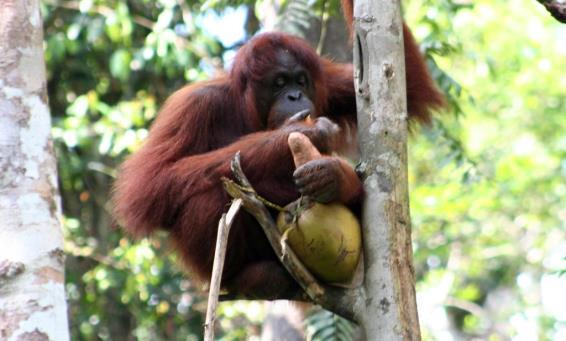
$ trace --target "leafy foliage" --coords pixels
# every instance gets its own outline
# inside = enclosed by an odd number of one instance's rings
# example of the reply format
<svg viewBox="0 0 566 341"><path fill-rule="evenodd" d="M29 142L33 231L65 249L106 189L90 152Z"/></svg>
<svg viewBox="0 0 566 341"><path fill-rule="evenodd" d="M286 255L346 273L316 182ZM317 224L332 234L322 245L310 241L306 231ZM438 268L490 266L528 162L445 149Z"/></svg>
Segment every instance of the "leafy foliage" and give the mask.
<svg viewBox="0 0 566 341"><path fill-rule="evenodd" d="M325 310L318 310L308 317L305 322L306 334L307 340L312 341L323 341L327 340L348 341L354 339L354 331L355 325L351 322L337 315Z"/></svg>
<svg viewBox="0 0 566 341"><path fill-rule="evenodd" d="M559 259L564 256L564 208L560 203L565 201L563 164L564 152L565 106L562 94L566 88L565 80L552 71L563 69L566 51L561 46L559 35L564 32L542 9L517 1L477 1L472 4L452 1L425 1L426 6L412 1L407 9L407 15L425 18L415 30L425 42L441 39L450 45L450 56L443 57L445 49L433 49L438 65L461 85L458 103L456 119L444 118L425 134L418 134L411 144L410 167L411 203L415 240L415 260L418 277L419 309L430 313L421 319L428 339L437 339L442 331L451 328L482 338L521 334L530 339L555 339L564 332L565 312L548 298L559 294L554 287L564 282L554 272L565 265Z"/></svg>
<svg viewBox="0 0 566 341"><path fill-rule="evenodd" d="M450 334L453 339L474 338L494 339L520 336L526 339L562 339L566 332L566 313L560 303L564 282L565 261L566 201L566 99L566 80L560 71L566 69L565 30L537 4L516 0L504 1L404 0L405 17L430 59L428 64L442 89L447 93L454 115L443 114L431 128L417 131L410 142L410 176L415 265L421 322L425 339L440 339ZM201 288L180 271L163 237L134 242L122 235L111 218L108 196L117 166L148 135L148 128L165 98L184 84L207 78L223 68L223 56L232 46L224 46L202 26L203 16L212 11L221 13L226 7L239 5L259 9L266 1L189 0L45 0L43 6L49 93L64 210L67 259L67 286L73 340L136 338L142 340L201 339L204 305ZM219 312L220 326L216 335L225 340L237 340L258 335L263 313L260 303L222 303ZM312 340L351 335L344 321L323 311L307 321ZM283 8L291 8L291 2L301 2L300 13L338 15L338 0L294 1L279 1Z"/></svg>

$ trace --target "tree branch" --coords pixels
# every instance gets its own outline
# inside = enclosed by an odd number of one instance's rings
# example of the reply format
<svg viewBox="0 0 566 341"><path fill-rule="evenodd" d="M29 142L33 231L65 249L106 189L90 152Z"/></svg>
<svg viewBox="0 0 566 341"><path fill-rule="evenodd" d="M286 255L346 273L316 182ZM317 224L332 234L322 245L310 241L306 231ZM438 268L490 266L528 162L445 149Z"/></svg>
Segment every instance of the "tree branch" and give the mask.
<svg viewBox="0 0 566 341"><path fill-rule="evenodd" d="M538 2L542 4L551 15L558 21L562 23L566 23L566 2L562 0L563 1L557 0L537 0Z"/></svg>
<svg viewBox="0 0 566 341"><path fill-rule="evenodd" d="M216 310L218 302L221 280L225 259L230 228L236 215L239 211L242 204L242 199L235 199L232 203L227 214L223 214L219 222L216 246L215 254L213 264L212 276L210 284L209 294L206 317L204 326L205 334L205 341L210 341L214 340L214 325L216 318Z"/></svg>
<svg viewBox="0 0 566 341"><path fill-rule="evenodd" d="M233 159L231 166L235 181L226 178L222 179L225 189L230 196L236 199L242 199L244 208L259 222L278 258L307 295L299 293L292 297L260 297L267 300L282 299L289 299L310 300L326 309L353 321L358 321L357 307L363 302L363 293L359 288L351 289L345 289L323 285L308 271L293 251L282 239L278 229L270 213L260 199L242 170L239 152ZM222 296L221 300L236 298L241 299L248 299L237 295Z"/></svg>
<svg viewBox="0 0 566 341"><path fill-rule="evenodd" d="M365 195L362 210L362 224L365 270L363 287L366 297L361 315L363 329L368 340L421 340L414 285L415 277L412 261L411 228L410 222L407 171L407 112L402 20L399 1L373 0L355 0L354 5L354 73L356 93L358 132L358 141L362 162L361 167Z"/></svg>

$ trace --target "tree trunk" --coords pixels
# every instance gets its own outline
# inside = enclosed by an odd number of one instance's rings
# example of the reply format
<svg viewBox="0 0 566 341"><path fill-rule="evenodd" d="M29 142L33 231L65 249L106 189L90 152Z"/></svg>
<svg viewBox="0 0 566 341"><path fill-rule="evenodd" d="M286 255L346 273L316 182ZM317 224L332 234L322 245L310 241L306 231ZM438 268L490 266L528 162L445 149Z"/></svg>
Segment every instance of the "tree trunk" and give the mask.
<svg viewBox="0 0 566 341"><path fill-rule="evenodd" d="M265 303L267 307L267 312L265 320L263 324L261 339L263 341L300 341L305 340L305 336L303 328L303 322L305 318L306 312L311 306L310 304L281 300L276 301L268 301Z"/></svg>
<svg viewBox="0 0 566 341"><path fill-rule="evenodd" d="M46 79L43 50L42 21L39 8L39 0L0 0L0 213L0 339L21 340L69 340L64 285L64 264L63 241L60 222L61 210L57 186L56 166L50 135L50 119L46 91Z"/></svg>
<svg viewBox="0 0 566 341"><path fill-rule="evenodd" d="M407 136L407 116L405 74L401 15L399 1L391 2L373 0L356 0L354 11L355 36L354 41L355 81L357 96L359 143L362 161L361 169L364 175L364 186L366 193L363 210L363 224L365 273L364 286L364 303L360 313L360 318L367 340L420 340L420 335L414 285L414 270L412 264L411 234L408 197L406 140Z"/></svg>

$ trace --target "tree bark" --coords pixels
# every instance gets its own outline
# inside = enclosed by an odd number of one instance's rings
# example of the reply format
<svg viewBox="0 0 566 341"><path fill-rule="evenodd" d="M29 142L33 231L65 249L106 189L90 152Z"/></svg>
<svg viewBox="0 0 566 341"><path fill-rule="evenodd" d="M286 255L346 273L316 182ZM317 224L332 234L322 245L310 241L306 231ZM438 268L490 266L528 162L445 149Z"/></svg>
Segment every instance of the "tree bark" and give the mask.
<svg viewBox="0 0 566 341"><path fill-rule="evenodd" d="M364 175L364 186L366 193L363 210L364 259L365 263L364 302L360 312L360 321L368 340L420 340L420 335L414 285L414 270L412 264L411 231L410 224L407 177L407 116L405 74L401 13L399 1L391 2L372 0L356 0L354 11L355 36L354 41L355 81L357 96L359 144L362 162L360 169Z"/></svg>
<svg viewBox="0 0 566 341"><path fill-rule="evenodd" d="M303 327L303 322L306 316L306 312L310 309L311 305L307 303L279 300L275 301L266 301L267 312L265 320L262 327L261 341L301 341L306 339Z"/></svg>
<svg viewBox="0 0 566 341"><path fill-rule="evenodd" d="M66 304L64 290L64 265L63 238L61 228L61 208L57 185L56 165L50 135L51 122L47 103L46 76L43 55L42 21L39 8L39 0L0 0L0 94L0 340L69 340Z"/></svg>
<svg viewBox="0 0 566 341"><path fill-rule="evenodd" d="M566 4L564 1L556 0L538 0L555 19L560 22L566 24Z"/></svg>

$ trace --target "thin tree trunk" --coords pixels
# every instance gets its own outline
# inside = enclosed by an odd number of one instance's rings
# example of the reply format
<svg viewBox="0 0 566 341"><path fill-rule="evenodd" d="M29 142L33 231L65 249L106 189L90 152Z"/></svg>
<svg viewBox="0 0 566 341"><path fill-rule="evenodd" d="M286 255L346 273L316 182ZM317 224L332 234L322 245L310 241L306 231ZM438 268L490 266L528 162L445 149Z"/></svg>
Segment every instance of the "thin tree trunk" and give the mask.
<svg viewBox="0 0 566 341"><path fill-rule="evenodd" d="M406 88L401 15L399 1L367 0L356 0L354 11L355 36L354 41L355 81L357 96L359 142L366 195L363 210L363 225L365 270L364 289L365 296L360 318L367 340L420 340L420 335L414 285L414 271L412 263L411 233L407 181L407 155L406 151L407 127Z"/></svg>
<svg viewBox="0 0 566 341"><path fill-rule="evenodd" d="M46 91L46 78L43 54L42 20L39 9L39 0L0 0L0 316L0 339L21 340L69 340L64 286L64 258L60 216L61 209L57 186L56 166L50 135L50 119Z"/></svg>

